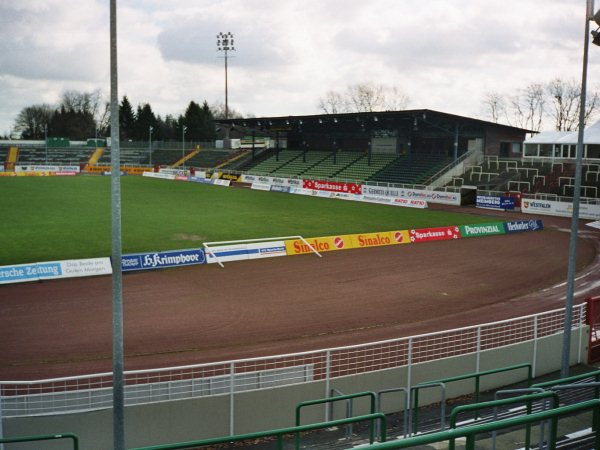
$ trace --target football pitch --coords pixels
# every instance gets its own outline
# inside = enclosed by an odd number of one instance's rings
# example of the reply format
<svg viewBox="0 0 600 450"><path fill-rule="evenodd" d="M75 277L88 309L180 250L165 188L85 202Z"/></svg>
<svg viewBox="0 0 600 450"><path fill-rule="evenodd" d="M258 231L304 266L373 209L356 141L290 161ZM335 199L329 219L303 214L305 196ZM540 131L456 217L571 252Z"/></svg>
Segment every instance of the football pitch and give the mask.
<svg viewBox="0 0 600 450"><path fill-rule="evenodd" d="M123 254L130 253L201 247L203 242L299 235L306 237L373 232L488 222L489 218L478 216L287 194L127 176L121 179L122 235ZM3 219L0 223L0 265L57 260L111 256L111 194L110 177L92 176L71 177L0 177L0 207Z"/></svg>

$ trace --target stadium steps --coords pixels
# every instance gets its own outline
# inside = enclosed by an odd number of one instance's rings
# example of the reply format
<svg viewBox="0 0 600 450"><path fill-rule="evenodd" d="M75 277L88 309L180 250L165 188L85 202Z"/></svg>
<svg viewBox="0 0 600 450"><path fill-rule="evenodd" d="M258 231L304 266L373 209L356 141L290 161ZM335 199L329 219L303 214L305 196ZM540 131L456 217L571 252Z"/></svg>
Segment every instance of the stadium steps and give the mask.
<svg viewBox="0 0 600 450"><path fill-rule="evenodd" d="M280 150L278 157L276 154L246 169L253 172L266 173L274 173L283 167L290 162L298 158L302 155L302 151L292 150Z"/></svg>
<svg viewBox="0 0 600 450"><path fill-rule="evenodd" d="M302 175L309 170L327 159L331 152L327 151L322 151L310 150L312 151L301 152L300 156L290 161L285 165L275 171L274 173L280 176L298 176Z"/></svg>
<svg viewBox="0 0 600 450"><path fill-rule="evenodd" d="M338 173L357 162L363 155L355 152L339 152L334 155L332 154L319 164L304 172L303 175L313 178L326 178L330 179L335 177L337 173Z"/></svg>
<svg viewBox="0 0 600 450"><path fill-rule="evenodd" d="M96 165L98 161L101 157L104 152L104 148L100 147L93 152L89 159L87 163L88 166Z"/></svg>

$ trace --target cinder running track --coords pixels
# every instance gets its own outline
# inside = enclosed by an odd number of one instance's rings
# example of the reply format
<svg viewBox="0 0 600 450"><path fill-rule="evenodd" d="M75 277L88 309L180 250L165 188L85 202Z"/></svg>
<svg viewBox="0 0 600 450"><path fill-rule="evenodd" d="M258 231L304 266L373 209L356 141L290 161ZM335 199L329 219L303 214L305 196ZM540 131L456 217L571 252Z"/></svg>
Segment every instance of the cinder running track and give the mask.
<svg viewBox="0 0 600 450"><path fill-rule="evenodd" d="M278 354L353 344L430 332L499 320L562 307L565 299L570 220L543 216L545 231L509 235L325 253L322 258L311 255L227 263L224 270L217 265L199 266L124 275L125 370L155 368ZM111 371L111 276L0 286L0 380L31 380ZM582 220L578 247L578 276L575 303L581 303L587 296L600 294L600 231L585 226ZM507 221L533 217L513 213L505 216ZM467 208L468 213L495 215L491 212Z"/></svg>

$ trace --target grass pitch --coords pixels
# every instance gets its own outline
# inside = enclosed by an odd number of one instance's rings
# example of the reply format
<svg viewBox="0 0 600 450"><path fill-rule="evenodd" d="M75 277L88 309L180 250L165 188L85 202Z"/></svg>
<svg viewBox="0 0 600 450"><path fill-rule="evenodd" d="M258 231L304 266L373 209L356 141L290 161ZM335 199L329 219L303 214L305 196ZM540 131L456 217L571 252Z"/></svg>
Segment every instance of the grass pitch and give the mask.
<svg viewBox="0 0 600 450"><path fill-rule="evenodd" d="M122 204L122 231L123 253L202 247L202 242L299 235L310 237L487 222L485 217L321 198L144 178L131 176L121 178ZM57 260L111 256L111 206L110 177L79 176L75 177L0 177L0 209L2 216L0 223L0 265Z"/></svg>

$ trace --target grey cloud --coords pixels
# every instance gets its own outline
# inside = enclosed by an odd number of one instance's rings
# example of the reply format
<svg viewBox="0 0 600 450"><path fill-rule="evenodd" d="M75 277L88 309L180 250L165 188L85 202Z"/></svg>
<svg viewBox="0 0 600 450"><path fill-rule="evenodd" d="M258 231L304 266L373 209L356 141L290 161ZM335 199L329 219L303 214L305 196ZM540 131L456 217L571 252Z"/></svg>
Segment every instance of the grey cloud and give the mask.
<svg viewBox="0 0 600 450"><path fill-rule="evenodd" d="M235 65L250 67L263 66L272 67L290 62L292 57L290 51L285 50L286 44L275 32L266 27L262 27L255 22L251 27L243 23L237 23L224 26L218 26L213 22L192 21L174 27L173 26L161 32L158 37L158 47L164 59L168 61L179 61L198 64L214 64L223 53L217 51L216 36L219 32L233 32L236 51L229 54L235 57Z"/></svg>

